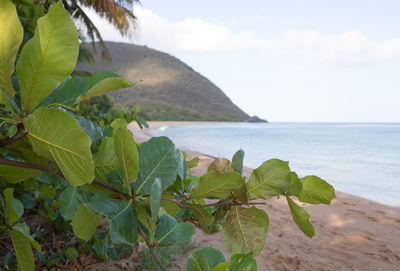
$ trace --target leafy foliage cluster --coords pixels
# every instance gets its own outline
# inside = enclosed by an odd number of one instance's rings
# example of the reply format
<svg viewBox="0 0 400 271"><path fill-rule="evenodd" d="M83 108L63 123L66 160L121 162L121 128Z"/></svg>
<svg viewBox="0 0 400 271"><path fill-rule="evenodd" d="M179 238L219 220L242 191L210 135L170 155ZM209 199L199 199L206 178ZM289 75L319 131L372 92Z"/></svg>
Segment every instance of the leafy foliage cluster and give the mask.
<svg viewBox="0 0 400 271"><path fill-rule="evenodd" d="M162 270L166 270L154 251L155 247L168 246L188 242L194 232L194 224L207 233L221 226L222 239L227 250L233 254L230 261L226 261L222 253L213 248L204 248L192 253L187 262L187 270L257 270L257 265L253 257L259 254L264 246L269 220L265 211L256 207L260 203L254 200L285 196L294 220L302 232L310 237L314 236L314 229L309 220L309 214L291 198L296 197L299 201L312 204L328 204L335 195L333 187L316 176L299 177L289 168L288 163L277 159L268 160L252 172L247 183L243 168L244 151L237 151L231 161L224 159L216 159L201 178L192 176L190 169L197 165L197 160L186 162L184 153L177 149L171 140L165 137L155 137L141 144L136 143L123 117L109 123L92 121L74 111L78 103L110 91L135 85L111 72L98 71L89 77L70 77L77 61L79 50L78 34L74 24L60 1L49 8L48 14L38 19L34 36L21 49L14 72L15 63L23 38L23 30L14 5L8 0L0 0L0 56L1 120L0 163L0 229L12 239L18 270L34 270L34 249L39 260L50 262L41 255L40 235L34 234L22 216L40 200L42 207L36 211L59 228L68 228L100 257L105 260L114 259L117 252L144 242ZM72 248L64 253L69 261L75 261L78 252Z"/></svg>

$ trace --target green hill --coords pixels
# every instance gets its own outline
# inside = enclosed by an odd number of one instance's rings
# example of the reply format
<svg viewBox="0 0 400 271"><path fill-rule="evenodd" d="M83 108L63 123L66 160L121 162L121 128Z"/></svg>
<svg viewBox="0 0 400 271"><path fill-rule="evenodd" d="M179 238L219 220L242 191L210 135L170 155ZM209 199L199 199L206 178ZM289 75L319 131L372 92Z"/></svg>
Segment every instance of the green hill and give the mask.
<svg viewBox="0 0 400 271"><path fill-rule="evenodd" d="M86 63L78 64L77 69L92 72L99 70L110 70L133 82L143 80L137 86L130 88L113 92L110 94L116 103L131 107L140 107L146 120L193 120L216 121L254 121L259 119L250 117L238 107L215 85L209 80L175 57L170 55L147 47L121 43L106 42L112 58L112 62L106 64L102 63L99 56L96 56L96 65L92 66Z"/></svg>

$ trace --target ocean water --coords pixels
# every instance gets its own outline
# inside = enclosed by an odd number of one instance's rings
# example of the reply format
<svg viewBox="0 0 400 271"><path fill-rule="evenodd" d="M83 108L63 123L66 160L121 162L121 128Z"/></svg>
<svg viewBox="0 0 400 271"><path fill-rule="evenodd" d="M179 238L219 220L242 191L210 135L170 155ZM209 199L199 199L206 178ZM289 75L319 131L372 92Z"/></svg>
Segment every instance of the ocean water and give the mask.
<svg viewBox="0 0 400 271"><path fill-rule="evenodd" d="M297 172L299 176L316 175L326 180L334 186L336 190L348 193L393 206L400 206L400 124L359 124L337 123L333 124L285 123L236 123L234 124L215 124L162 127L154 132L155 136L165 135L172 139L176 145L189 149L199 151L213 156L231 158L235 151L242 148L245 153L244 166L255 168L270 158L278 158L289 162L290 168Z"/></svg>

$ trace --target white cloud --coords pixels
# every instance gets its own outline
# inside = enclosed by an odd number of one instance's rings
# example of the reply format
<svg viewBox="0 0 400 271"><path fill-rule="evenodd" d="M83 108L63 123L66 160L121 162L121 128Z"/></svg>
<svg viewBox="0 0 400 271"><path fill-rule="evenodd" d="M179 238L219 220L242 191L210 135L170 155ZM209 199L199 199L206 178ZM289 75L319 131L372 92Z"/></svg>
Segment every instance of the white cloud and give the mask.
<svg viewBox="0 0 400 271"><path fill-rule="evenodd" d="M224 26L211 23L199 18L188 19L178 22L173 22L147 9L137 6L134 13L139 17L140 32L138 42L167 51L214 52L241 51L258 51L265 54L274 54L294 56L298 55L304 58L324 62L350 64L368 63L368 62L400 59L400 40L376 41L369 39L360 32L355 30L336 35L324 33L313 30L290 30L282 33L280 37L273 39L263 39L258 37L256 33L251 31L235 32Z"/></svg>
<svg viewBox="0 0 400 271"><path fill-rule="evenodd" d="M335 64L361 64L380 61L395 60L400 60L400 40L375 41L370 39L357 30L348 31L338 35L323 33L313 30L289 30L284 32L277 38L266 39L260 38L255 31L236 32L225 26L208 22L200 18L191 18L176 22L170 20L140 6L135 6L134 12L138 19L138 28L134 33L134 42L146 45L164 51L173 53L180 52L258 52L262 54L269 54L287 56L299 56L309 60ZM100 30L105 40L132 42L131 38L121 37L115 29L93 12L87 10L97 26L101 24Z"/></svg>

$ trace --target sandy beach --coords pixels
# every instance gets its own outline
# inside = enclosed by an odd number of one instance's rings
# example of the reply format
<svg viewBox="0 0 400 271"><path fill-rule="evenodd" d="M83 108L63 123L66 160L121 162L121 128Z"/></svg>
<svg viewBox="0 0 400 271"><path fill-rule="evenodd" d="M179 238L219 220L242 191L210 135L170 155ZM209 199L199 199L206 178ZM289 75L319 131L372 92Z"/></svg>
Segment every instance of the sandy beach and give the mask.
<svg viewBox="0 0 400 271"><path fill-rule="evenodd" d="M348 194L336 191L336 197L330 205L319 205L315 206L299 203L311 214L311 221L315 228L316 234L314 238L309 238L303 235L292 220L288 206L284 199L272 199L267 201L267 205L259 206L267 212L270 220L270 224L265 246L261 254L257 256L258 270L386 270L400 270L400 208L392 207ZM134 124L130 124L129 128L133 131L135 140L141 142L148 140L151 136L151 130L163 126L202 124L210 122L149 122L150 128L141 130ZM224 248L219 233L208 235L197 229L194 237L198 248L210 245L223 251L227 260L231 256ZM187 151L189 160L198 155L200 159L199 165L193 169L193 175L199 175L204 174L208 166L214 158L199 152ZM187 254L182 257L176 259L171 270L185 270ZM246 176L250 175L252 169L246 168Z"/></svg>

